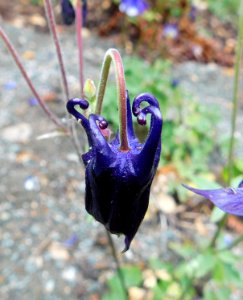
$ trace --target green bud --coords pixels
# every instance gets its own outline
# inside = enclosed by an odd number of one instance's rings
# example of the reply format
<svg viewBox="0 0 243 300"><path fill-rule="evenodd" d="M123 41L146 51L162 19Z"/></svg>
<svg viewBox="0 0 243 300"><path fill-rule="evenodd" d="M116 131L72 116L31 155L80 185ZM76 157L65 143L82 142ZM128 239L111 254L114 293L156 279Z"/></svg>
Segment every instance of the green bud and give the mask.
<svg viewBox="0 0 243 300"><path fill-rule="evenodd" d="M96 92L96 88L93 80L89 79L88 78L85 82L84 87L84 94L87 99L92 102L93 101L95 100Z"/></svg>

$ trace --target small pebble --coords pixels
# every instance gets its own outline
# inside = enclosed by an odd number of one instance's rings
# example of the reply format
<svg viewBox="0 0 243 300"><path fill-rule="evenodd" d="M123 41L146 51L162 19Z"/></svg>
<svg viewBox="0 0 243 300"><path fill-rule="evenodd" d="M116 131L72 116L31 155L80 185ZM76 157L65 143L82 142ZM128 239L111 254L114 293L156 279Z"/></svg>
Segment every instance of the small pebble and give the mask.
<svg viewBox="0 0 243 300"><path fill-rule="evenodd" d="M39 191L40 189L40 185L38 177L30 175L31 176L29 176L25 179L24 186L25 190L30 191Z"/></svg>

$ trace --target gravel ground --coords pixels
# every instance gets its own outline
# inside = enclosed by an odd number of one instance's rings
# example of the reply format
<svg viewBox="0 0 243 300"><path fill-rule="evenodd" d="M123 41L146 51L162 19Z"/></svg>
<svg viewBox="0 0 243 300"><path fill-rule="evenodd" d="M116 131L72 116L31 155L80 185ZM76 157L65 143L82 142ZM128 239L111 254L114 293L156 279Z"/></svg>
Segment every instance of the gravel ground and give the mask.
<svg viewBox="0 0 243 300"><path fill-rule="evenodd" d="M0 64L1 68L0 87L0 109L1 113L0 124L0 205L1 239L0 250L1 264L0 287L0 299L99 299L99 295L104 291L105 283L114 266L103 228L85 213L83 202L84 189L83 170L80 166L72 144L67 137L38 140L37 137L53 130L53 126L34 102L33 97L7 51L1 41L0 46ZM3 24L22 57L25 65L39 92L49 101L48 105L61 117L65 117L64 107L61 97L60 83L57 64L51 40L48 35L28 29L16 28ZM216 103L222 112L222 121L219 125L219 131L228 130L228 123L232 90L232 75L228 75L226 71L215 65L199 65L195 63L185 63L174 68L175 77L179 78L186 89L209 105ZM162 217L159 223L148 218L139 231L130 251L121 257L125 263L145 260L149 256L166 257L166 241L176 236L166 225ZM111 41L90 36L87 31L85 39L85 77L97 78L105 49L112 46ZM68 30L60 32L61 40L72 96L78 96L78 73L76 61L77 53L73 35ZM123 238L115 239L118 249L123 249ZM238 128L242 128L242 120L240 118Z"/></svg>
<svg viewBox="0 0 243 300"><path fill-rule="evenodd" d="M214 110L216 109L220 117L219 121L215 126L217 127L219 136L229 136L230 132L230 128L233 88L233 79L234 71L230 68L223 68L213 63L206 65L193 62L185 62L185 63L175 66L174 71L174 76L179 79L183 88L191 95L199 101L207 106L209 110ZM242 75L241 78L239 88L240 88L239 95L239 109L237 117L236 136L237 140L236 151L236 155L242 157L243 153L243 149L241 143L243 135L242 127L243 129L243 92Z"/></svg>

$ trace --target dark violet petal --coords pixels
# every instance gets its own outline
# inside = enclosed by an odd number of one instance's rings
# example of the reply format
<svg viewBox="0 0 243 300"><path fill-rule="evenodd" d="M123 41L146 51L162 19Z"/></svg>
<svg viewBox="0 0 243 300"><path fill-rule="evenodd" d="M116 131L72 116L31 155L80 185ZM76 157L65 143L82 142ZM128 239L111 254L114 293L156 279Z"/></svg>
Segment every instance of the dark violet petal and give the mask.
<svg viewBox="0 0 243 300"><path fill-rule="evenodd" d="M85 207L88 213L105 226L107 230L114 234L125 234L125 247L124 252L128 250L133 239L145 215L149 202L150 189L160 157L161 144L162 119L158 102L151 94L142 94L135 99L133 105L133 112L138 111L137 116L138 122L142 117L145 122L147 114L151 114L151 118L150 130L147 138L145 144L141 144L136 137L133 129L131 108L128 93L127 94L127 132L129 144L129 151L121 151L120 146L119 133L116 134L114 139L110 142L104 137L103 131L108 125L107 121L100 115L91 114L87 120L77 109L77 105L83 109L87 108L88 104L85 99L72 99L68 101L67 106L68 111L78 120L81 120L81 124L84 128L88 137L90 150L81 156L86 167L85 176L86 189L85 198ZM145 101L149 106L140 108L140 104Z"/></svg>
<svg viewBox="0 0 243 300"><path fill-rule="evenodd" d="M135 139L134 129L133 128L132 115L130 101L129 95L128 91L126 91L127 107L127 127L128 139L131 140L131 139Z"/></svg>
<svg viewBox="0 0 243 300"><path fill-rule="evenodd" d="M147 122L145 118L147 114L151 114L151 121L149 133L147 138L138 157L138 162L141 166L141 171L146 172L150 169L153 165L155 170L157 168L158 160L161 150L161 138L163 122L157 99L150 94L146 93L138 96L134 99L133 106L133 112L141 111L137 114L138 123L143 125ZM146 102L150 105L146 107L141 110L140 106L142 102ZM141 165L141 161L143 162Z"/></svg>
<svg viewBox="0 0 243 300"><path fill-rule="evenodd" d="M70 0L61 0L61 10L64 24L68 25L72 25L74 23L75 19L75 11L73 6Z"/></svg>
<svg viewBox="0 0 243 300"><path fill-rule="evenodd" d="M191 191L208 199L214 203L214 205L218 207L225 212L228 213L236 215L243 216L243 188L225 188L209 190L203 190L190 187L186 185L182 185L186 188Z"/></svg>
<svg viewBox="0 0 243 300"><path fill-rule="evenodd" d="M84 99L74 98L74 99L69 99L66 105L67 111L74 116L77 120L81 120L84 127L87 127L88 123L87 118L84 117L80 112L75 109L75 106L79 106L80 108L85 110L86 109L90 106L89 105L88 101Z"/></svg>
<svg viewBox="0 0 243 300"><path fill-rule="evenodd" d="M94 149L100 153L107 154L105 155L110 155L110 149L106 140L101 131L100 124L106 125L105 126L105 127L101 129L107 128L108 124L108 123L103 117L93 114L92 113L89 117L90 131L86 134L89 134L91 139L91 144L90 146L94 147Z"/></svg>

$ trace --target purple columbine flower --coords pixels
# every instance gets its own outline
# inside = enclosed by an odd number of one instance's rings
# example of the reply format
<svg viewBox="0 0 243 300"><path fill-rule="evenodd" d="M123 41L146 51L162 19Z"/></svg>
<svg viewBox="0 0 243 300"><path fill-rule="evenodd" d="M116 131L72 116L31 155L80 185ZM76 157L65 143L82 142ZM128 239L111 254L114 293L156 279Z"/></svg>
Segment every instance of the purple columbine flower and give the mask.
<svg viewBox="0 0 243 300"><path fill-rule="evenodd" d="M125 13L129 16L131 17L135 17L139 15L145 13L143 12L149 8L149 6L146 0L121 0L120 7L119 5L120 11L121 11Z"/></svg>
<svg viewBox="0 0 243 300"><path fill-rule="evenodd" d="M87 109L89 105L87 100L74 98L68 101L67 106L67 111L80 121L87 134L89 145L89 151L81 156L86 168L85 178L86 184L85 206L87 211L98 221L104 225L112 234L125 234L125 247L124 252L128 250L131 242L135 235L146 213L149 201L150 188L158 165L161 149L162 118L159 107L158 101L150 94L141 94L134 99L131 113L130 100L127 92L126 100L127 130L128 150L122 151L120 145L120 138L118 133L110 142L102 134L103 129L107 128L108 122L100 115L92 114L87 118L75 109L76 105L82 109ZM146 125L146 115L151 115L151 122L147 140L141 144L135 135L132 122L132 111L140 125ZM140 104L147 101L148 106L142 108Z"/></svg>
<svg viewBox="0 0 243 300"><path fill-rule="evenodd" d="M225 212L228 213L240 216L243 216L243 179L238 186L238 188L224 188L209 190L203 190L190 187L186 185L182 185L191 191L208 199L213 202L214 205L218 207Z"/></svg>
<svg viewBox="0 0 243 300"><path fill-rule="evenodd" d="M64 24L68 25L72 25L74 23L75 19L75 10L71 1L69 0L61 0L61 8L62 16ZM87 0L82 0L82 12L83 24L85 24L87 15Z"/></svg>

